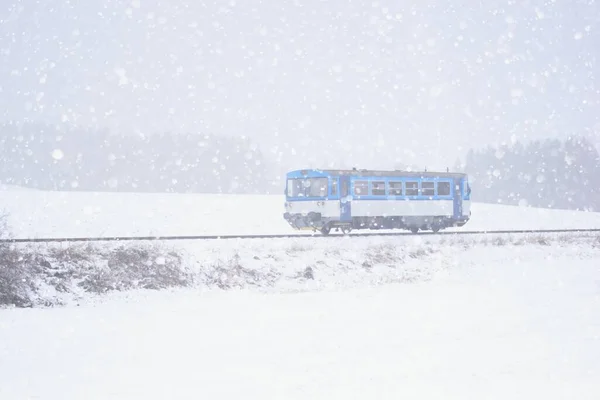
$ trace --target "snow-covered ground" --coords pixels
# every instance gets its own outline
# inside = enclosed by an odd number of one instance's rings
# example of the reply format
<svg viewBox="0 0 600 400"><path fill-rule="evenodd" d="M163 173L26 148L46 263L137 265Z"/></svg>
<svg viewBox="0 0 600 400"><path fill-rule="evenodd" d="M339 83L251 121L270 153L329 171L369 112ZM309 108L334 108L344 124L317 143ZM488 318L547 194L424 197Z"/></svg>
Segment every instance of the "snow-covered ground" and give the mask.
<svg viewBox="0 0 600 400"><path fill-rule="evenodd" d="M168 242L164 245L184 255L184 266L198 277L195 287L154 291L132 291L69 299L63 308L0 309L0 399L161 399L165 398L324 399L372 398L517 399L600 399L600 239L596 234L554 235L351 237ZM278 196L233 196L59 193L3 191L3 206L10 214L10 224L16 237L57 236L230 234L291 232L281 217L283 199ZM600 226L599 214L474 204L472 221L464 229L590 228Z"/></svg>
<svg viewBox="0 0 600 400"><path fill-rule="evenodd" d="M448 399L595 399L600 397L600 240L592 235L551 237L478 238L380 238L298 239L292 243L258 240L209 244L182 243L199 267L235 255L244 267L264 272L277 265L284 277L260 290L221 291L198 288L154 292L142 291L109 295L104 301L82 301L78 307L0 310L0 399L91 399L238 398L253 399L443 398ZM304 279L293 274L311 265L315 279Z"/></svg>
<svg viewBox="0 0 600 400"><path fill-rule="evenodd" d="M10 212L10 223L14 237L115 236L180 235L275 234L297 233L283 220L284 196L176 194L104 193L28 191L11 190L2 192L0 208ZM472 207L472 220L465 226L454 230L482 230L581 228L600 228L600 213L543 209L474 203Z"/></svg>

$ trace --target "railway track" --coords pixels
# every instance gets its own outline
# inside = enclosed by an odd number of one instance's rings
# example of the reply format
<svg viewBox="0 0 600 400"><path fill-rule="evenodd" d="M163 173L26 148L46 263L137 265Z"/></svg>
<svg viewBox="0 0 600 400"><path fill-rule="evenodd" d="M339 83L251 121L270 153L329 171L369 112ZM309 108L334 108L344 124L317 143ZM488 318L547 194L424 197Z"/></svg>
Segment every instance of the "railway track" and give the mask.
<svg viewBox="0 0 600 400"><path fill-rule="evenodd" d="M346 236L350 238L357 237L403 236L442 236L481 235L504 234L532 234L555 233L591 233L595 232L600 233L600 228L589 228L584 229L558 229L536 230L485 230L469 231L423 232L415 234L410 232L360 233L352 233L348 235L339 234L323 235L318 233L314 234L287 234L271 235L267 234L255 235L202 235L180 236L124 236L90 237L68 237L46 238L10 238L0 239L0 243L49 243L72 242L113 242L136 241L160 241L187 240L221 240L244 239L269 239L292 238L310 238L319 237L324 239L333 238L340 238Z"/></svg>

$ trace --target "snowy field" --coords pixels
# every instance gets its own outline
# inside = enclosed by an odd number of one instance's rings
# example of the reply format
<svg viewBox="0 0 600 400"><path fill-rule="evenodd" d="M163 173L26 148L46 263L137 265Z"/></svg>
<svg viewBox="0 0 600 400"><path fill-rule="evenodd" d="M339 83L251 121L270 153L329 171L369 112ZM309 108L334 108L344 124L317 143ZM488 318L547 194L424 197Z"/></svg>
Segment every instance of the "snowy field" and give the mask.
<svg viewBox="0 0 600 400"><path fill-rule="evenodd" d="M160 245L182 256L182 268L194 278L194 286L161 290L133 290L97 295L75 290L78 280L61 282L63 293L46 288L42 295L59 297L64 306L49 308L0 308L0 399L227 399L397 399L401 398L438 399L600 399L600 236L596 234L514 235L432 236L307 238L169 242ZM289 233L290 229L281 218L283 199L278 196L230 196L67 193L4 190L2 208L9 210L12 233L15 237L64 236ZM599 214L474 204L472 221L464 229L599 228ZM85 249L87 245L37 244L39 251ZM61 264L56 276L65 276L66 266ZM119 244L100 244L101 248L109 249Z"/></svg>
<svg viewBox="0 0 600 400"><path fill-rule="evenodd" d="M293 234L297 233L283 220L284 196L176 194L93 193L20 190L14 189L1 191L2 199L0 208L10 212L9 221L14 237L48 237L182 235ZM484 204L475 203L472 207L472 219L466 226L452 230L556 229L561 228L600 228L600 213L594 213Z"/></svg>
<svg viewBox="0 0 600 400"><path fill-rule="evenodd" d="M217 245L182 243L199 271L235 255L245 269L259 271L245 290L224 291L206 286L176 290L123 292L100 299L88 298L75 306L46 309L0 309L0 399L180 399L187 398L302 399L397 398L450 399L600 399L600 240L595 235L565 236L556 235L498 238L401 238L342 238L330 240L304 239L292 243L258 240L246 241L233 247L224 240ZM308 266L312 268L313 280L297 274ZM275 269L282 275L269 275Z"/></svg>

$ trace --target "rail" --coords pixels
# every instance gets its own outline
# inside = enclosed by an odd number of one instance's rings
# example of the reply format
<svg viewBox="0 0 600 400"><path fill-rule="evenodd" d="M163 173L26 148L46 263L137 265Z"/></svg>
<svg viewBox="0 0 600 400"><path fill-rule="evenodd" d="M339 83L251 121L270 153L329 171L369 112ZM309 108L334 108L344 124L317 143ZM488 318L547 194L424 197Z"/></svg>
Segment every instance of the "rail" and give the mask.
<svg viewBox="0 0 600 400"><path fill-rule="evenodd" d="M351 233L347 235L337 234L323 235L319 233L311 234L280 234L242 235L202 235L180 236L118 236L96 237L67 237L45 238L8 238L0 239L0 243L24 243L79 242L108 242L131 241L148 241L197 240L221 240L244 239L275 239L298 238L312 238L319 237L325 239L329 238L356 237L399 236L412 236L473 235L510 234L532 234L555 233L589 233L596 232L600 233L600 228L586 228L584 229L560 229L530 230L485 230L463 231L422 232L414 234L410 232L358 233Z"/></svg>

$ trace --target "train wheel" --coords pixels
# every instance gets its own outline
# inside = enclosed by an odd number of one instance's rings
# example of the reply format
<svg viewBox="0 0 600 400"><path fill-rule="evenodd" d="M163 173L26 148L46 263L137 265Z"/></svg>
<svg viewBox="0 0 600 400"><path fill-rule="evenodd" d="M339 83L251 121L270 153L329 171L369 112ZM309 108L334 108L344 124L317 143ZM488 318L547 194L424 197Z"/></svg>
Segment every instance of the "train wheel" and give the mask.
<svg viewBox="0 0 600 400"><path fill-rule="evenodd" d="M330 225L327 224L323 226L320 231L323 235L329 235L331 229Z"/></svg>
<svg viewBox="0 0 600 400"><path fill-rule="evenodd" d="M348 235L351 231L352 230L351 227L346 227L346 226L341 228L343 235Z"/></svg>
<svg viewBox="0 0 600 400"><path fill-rule="evenodd" d="M431 227L432 232L436 233L439 232L441 227L438 225L436 224Z"/></svg>
<svg viewBox="0 0 600 400"><path fill-rule="evenodd" d="M412 227L411 226L410 231L414 234L418 233L419 229L418 227Z"/></svg>

